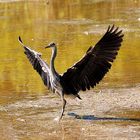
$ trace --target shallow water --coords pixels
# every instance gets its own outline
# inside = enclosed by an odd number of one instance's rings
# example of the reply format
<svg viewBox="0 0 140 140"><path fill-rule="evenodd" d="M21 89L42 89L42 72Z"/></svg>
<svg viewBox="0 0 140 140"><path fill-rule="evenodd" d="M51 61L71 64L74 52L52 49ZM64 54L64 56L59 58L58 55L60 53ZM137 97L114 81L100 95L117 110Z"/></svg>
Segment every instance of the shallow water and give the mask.
<svg viewBox="0 0 140 140"><path fill-rule="evenodd" d="M136 0L125 1L119 0L106 0L108 1L100 0L94 1L90 0L84 1L73 0L57 1L52 0L50 1L32 1L27 2L21 1L2 1L0 4L0 40L1 44L0 53L0 124L0 135L3 140L30 139L38 140L53 139L84 139L131 139L139 139L140 135L140 98L139 94L140 88L140 45L139 41L140 35L140 2ZM81 94L83 101L74 100L70 100L66 109L65 115L63 119L59 124L53 120L60 114L61 103L59 98L48 91L44 86L39 76L33 69L27 60L20 45L17 40L18 36L20 35L25 43L43 54L43 58L48 62L52 51L44 49L44 46L53 41L58 43L58 55L55 62L56 68L59 73L63 73L68 68L81 58L90 45L95 45L107 29L108 26L113 24L119 26L125 34L123 43L119 54L110 71L105 77L103 81L93 90Z"/></svg>

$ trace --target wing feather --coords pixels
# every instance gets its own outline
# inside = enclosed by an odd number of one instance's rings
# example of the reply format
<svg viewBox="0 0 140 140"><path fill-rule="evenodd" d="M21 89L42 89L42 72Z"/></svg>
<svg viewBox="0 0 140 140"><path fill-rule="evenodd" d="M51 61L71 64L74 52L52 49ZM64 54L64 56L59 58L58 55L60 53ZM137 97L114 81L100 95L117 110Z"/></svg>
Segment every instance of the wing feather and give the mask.
<svg viewBox="0 0 140 140"><path fill-rule="evenodd" d="M105 34L104 35L95 46L96 47L90 47L87 51L83 58L79 61L73 66L66 71L62 76L60 81L66 93L71 94L69 93L76 94L81 90L85 91L86 89L90 89L90 87L93 87L101 81L104 76L109 70L111 67L112 63L116 57L117 54L123 40L123 37L122 30L120 30L113 25L114 26L109 26Z"/></svg>
<svg viewBox="0 0 140 140"><path fill-rule="evenodd" d="M50 82L50 71L49 67L47 63L41 59L41 54L35 51L24 45L20 37L19 36L19 41L22 45L24 48L24 52L26 55L28 59L32 65L34 69L38 72L42 79L44 83L48 88L49 90L51 85Z"/></svg>

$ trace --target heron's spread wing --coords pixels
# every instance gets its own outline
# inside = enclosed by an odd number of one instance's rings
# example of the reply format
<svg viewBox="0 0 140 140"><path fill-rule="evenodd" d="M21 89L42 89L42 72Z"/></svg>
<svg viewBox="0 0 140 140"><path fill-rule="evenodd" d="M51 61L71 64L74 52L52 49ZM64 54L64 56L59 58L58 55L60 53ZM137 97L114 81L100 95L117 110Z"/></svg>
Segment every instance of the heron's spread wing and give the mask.
<svg viewBox="0 0 140 140"><path fill-rule="evenodd" d="M111 27L109 26L106 33L104 35L100 40L95 46L96 47L90 47L87 51L83 58L73 66L66 71L62 76L61 79L61 83L65 91L65 92L70 93L76 94L81 90L85 91L86 89L90 89L90 87L92 87L96 86L99 82L109 70L111 67L111 62L115 59L119 49L120 48L123 36L122 31L117 28L114 27L114 25Z"/></svg>
<svg viewBox="0 0 140 140"><path fill-rule="evenodd" d="M24 52L32 65L34 69L38 72L42 79L44 83L48 88L49 89L51 85L50 84L50 72L49 67L46 62L41 59L41 54L31 49L24 45L20 37L19 36L19 41L23 46L25 51Z"/></svg>

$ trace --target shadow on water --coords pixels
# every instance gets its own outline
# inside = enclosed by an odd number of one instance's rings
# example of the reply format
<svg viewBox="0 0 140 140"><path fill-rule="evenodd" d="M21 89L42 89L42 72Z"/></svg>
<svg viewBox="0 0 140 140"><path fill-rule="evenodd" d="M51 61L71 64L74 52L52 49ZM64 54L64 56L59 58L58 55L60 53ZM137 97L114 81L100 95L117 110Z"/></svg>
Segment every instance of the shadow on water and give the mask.
<svg viewBox="0 0 140 140"><path fill-rule="evenodd" d="M102 120L115 121L135 121L140 122L140 118L132 118L118 117L120 118L114 117L96 117L93 115L79 115L75 113L68 113L69 116L72 116L76 118L76 119L87 120Z"/></svg>

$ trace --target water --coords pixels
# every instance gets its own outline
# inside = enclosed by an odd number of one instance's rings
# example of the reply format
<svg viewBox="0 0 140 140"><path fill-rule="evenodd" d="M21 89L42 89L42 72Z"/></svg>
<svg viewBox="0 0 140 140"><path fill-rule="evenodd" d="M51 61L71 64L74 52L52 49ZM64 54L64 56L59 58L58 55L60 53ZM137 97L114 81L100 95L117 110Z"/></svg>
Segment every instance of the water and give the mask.
<svg viewBox="0 0 140 140"><path fill-rule="evenodd" d="M70 139L116 139L139 139L140 135L140 105L139 101L140 81L140 49L139 45L140 31L140 2L136 0L135 1L117 0L109 1L99 0L95 1L91 0L85 1L72 0L58 1L45 1L31 1L27 2L21 1L1 1L0 6L0 40L1 44L0 51L0 124L0 135L2 140L31 139L37 140L52 139L61 139L65 140ZM99 85L95 89L80 94L83 99L82 101L74 100L69 101L66 110L64 118L60 123L57 123L53 120L60 114L61 103L59 98L48 91L44 86L39 76L32 68L24 54L22 48L17 40L18 36L20 35L25 43L43 54L43 58L48 62L50 61L50 57L51 51L43 49L47 44L53 41L58 43L58 55L55 62L56 68L59 73L63 73L69 67L81 58L90 45L95 45L98 40L102 37L108 26L114 24L118 26L124 31L124 40L119 54L110 71ZM74 117L78 115L77 119Z"/></svg>

